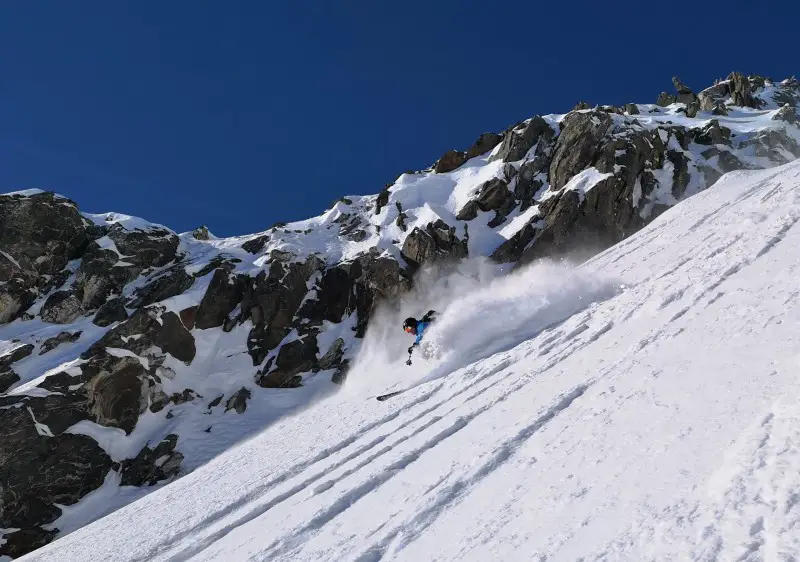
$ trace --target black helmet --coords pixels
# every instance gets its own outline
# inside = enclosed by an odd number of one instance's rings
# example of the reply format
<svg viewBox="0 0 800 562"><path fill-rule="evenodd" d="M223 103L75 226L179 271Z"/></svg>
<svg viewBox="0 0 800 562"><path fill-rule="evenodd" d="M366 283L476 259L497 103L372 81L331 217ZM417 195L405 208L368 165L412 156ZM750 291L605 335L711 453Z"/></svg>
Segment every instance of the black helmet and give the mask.
<svg viewBox="0 0 800 562"><path fill-rule="evenodd" d="M418 323L416 319L412 317L409 317L404 321L403 326L404 331L408 328L412 328L416 329Z"/></svg>

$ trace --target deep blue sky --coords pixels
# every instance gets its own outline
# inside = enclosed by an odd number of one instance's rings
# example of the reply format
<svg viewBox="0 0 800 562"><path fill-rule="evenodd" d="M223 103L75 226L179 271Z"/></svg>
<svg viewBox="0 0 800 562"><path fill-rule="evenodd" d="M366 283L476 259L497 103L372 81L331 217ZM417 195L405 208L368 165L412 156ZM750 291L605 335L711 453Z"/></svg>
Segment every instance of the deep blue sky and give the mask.
<svg viewBox="0 0 800 562"><path fill-rule="evenodd" d="M467 148L482 131L497 131L535 114L567 111L581 98L592 103L654 102L660 90L672 91L671 76L676 74L696 90L735 69L784 79L797 71L797 23L800 12L796 2L702 2L672 3L623 0L612 4L588 0L541 2L427 0L392 3L372 0L268 1L4 1L0 7L0 192L35 187L65 194L90 212L113 210L143 217L183 232L206 223L217 236L261 231L276 223L316 216L340 195L376 193L405 169L428 167L447 148Z"/></svg>

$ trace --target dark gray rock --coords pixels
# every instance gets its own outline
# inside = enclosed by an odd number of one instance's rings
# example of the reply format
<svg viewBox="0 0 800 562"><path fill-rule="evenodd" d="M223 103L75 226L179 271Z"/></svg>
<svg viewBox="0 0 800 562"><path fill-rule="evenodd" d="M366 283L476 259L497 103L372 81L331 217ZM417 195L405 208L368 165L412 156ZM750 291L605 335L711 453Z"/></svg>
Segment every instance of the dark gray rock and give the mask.
<svg viewBox="0 0 800 562"><path fill-rule="evenodd" d="M718 102L713 105L712 113L715 115L728 116L728 111L727 106L722 102Z"/></svg>
<svg viewBox="0 0 800 562"><path fill-rule="evenodd" d="M766 158L778 164L788 163L796 158L800 157L800 148L794 137L784 129L774 129L760 132L750 139L741 144L739 148L746 148L753 147L756 156Z"/></svg>
<svg viewBox="0 0 800 562"><path fill-rule="evenodd" d="M242 244L242 248L249 253L256 254L262 250L270 238L268 235L263 235L252 239Z"/></svg>
<svg viewBox="0 0 800 562"><path fill-rule="evenodd" d="M493 178L483 184L478 190L478 196L476 202L478 208L482 211L498 210L502 208L513 195L509 189L507 183L501 179L497 178Z"/></svg>
<svg viewBox="0 0 800 562"><path fill-rule="evenodd" d="M418 228L414 229L405 240L401 253L404 259L414 268L427 264L457 260L466 257L468 253L467 244L455 236L455 227L451 227L441 220L428 224L424 231Z"/></svg>
<svg viewBox="0 0 800 562"><path fill-rule="evenodd" d="M395 224L404 232L407 231L407 226L405 221L406 221L408 217L404 212L399 212L401 213L397 216Z"/></svg>
<svg viewBox="0 0 800 562"><path fill-rule="evenodd" d="M345 315L354 309L356 296L354 291L355 281L351 276L352 265L343 264L326 270L322 275L316 287L316 298L308 298L298 313L300 317L307 319L314 324L320 324L325 320L336 323L341 322Z"/></svg>
<svg viewBox="0 0 800 562"><path fill-rule="evenodd" d="M210 240L211 236L207 226L203 225L192 232L192 237L198 240L202 241L206 241Z"/></svg>
<svg viewBox="0 0 800 562"><path fill-rule="evenodd" d="M71 291L58 291L48 297L41 309L40 314L41 319L46 322L58 324L67 324L71 323L81 316L83 311L80 299Z"/></svg>
<svg viewBox="0 0 800 562"><path fill-rule="evenodd" d="M29 529L23 529L4 535L3 538L4 542L0 546L0 556L4 555L14 559L22 556L44 546L52 541L57 534L56 530L47 530L37 527Z"/></svg>
<svg viewBox="0 0 800 562"><path fill-rule="evenodd" d="M731 130L726 127L720 125L718 120L712 119L708 124L701 129L693 129L689 131L694 134L694 140L697 144L706 145L712 145L721 144L730 145Z"/></svg>
<svg viewBox="0 0 800 562"><path fill-rule="evenodd" d="M533 146L541 142L544 144L550 143L555 136L555 131L549 126L545 120L538 116L536 116L529 121L522 129L514 129L508 132L504 137L499 149L496 154L492 155L489 160L492 161L500 160L508 162L514 162L523 158Z"/></svg>
<svg viewBox="0 0 800 562"><path fill-rule="evenodd" d="M658 97L656 103L658 106L665 107L670 105L676 102L677 100L676 96L673 95L666 92L662 92Z"/></svg>
<svg viewBox="0 0 800 562"><path fill-rule="evenodd" d="M688 116L694 117L699 109L700 105L697 97L692 90L677 77L673 77L672 80L674 86L677 92L676 101L687 105L687 116L689 112L688 107L691 106L693 114Z"/></svg>
<svg viewBox="0 0 800 562"><path fill-rule="evenodd" d="M346 381L347 375L351 367L349 359L344 359L341 363L339 367L336 372L332 375L331 380L334 384L341 385Z"/></svg>
<svg viewBox="0 0 800 562"><path fill-rule="evenodd" d="M776 114L771 118L774 120L781 120L793 124L797 122L797 117L796 110L794 106L789 104L785 104L784 106L780 108Z"/></svg>
<svg viewBox="0 0 800 562"><path fill-rule="evenodd" d="M479 209L477 201L471 200L466 203L458 212L455 219L462 221L470 221L476 218L478 214Z"/></svg>
<svg viewBox="0 0 800 562"><path fill-rule="evenodd" d="M572 109L572 111L575 111L588 110L592 108L591 104L585 101L579 101Z"/></svg>
<svg viewBox="0 0 800 562"><path fill-rule="evenodd" d="M106 354L100 354L92 359L88 364L82 366L83 377L88 379L80 391L86 395L88 411L95 422L101 425L123 429L129 435L136 426L143 401L142 388L146 373L142 365L137 359L129 357L117 357Z"/></svg>
<svg viewBox="0 0 800 562"><path fill-rule="evenodd" d="M291 331L294 325L294 317L308 291L307 284L313 274L317 272L323 267L323 263L313 256L304 263L291 262L291 257L274 254L268 272L262 271L254 279L250 279L244 286L241 308L242 314L241 321L252 320L253 326L247 340L248 351L252 358L254 366L260 365L268 355ZM343 294L336 286L339 273L332 273L326 284L334 294ZM322 317L327 313L309 303L309 313Z"/></svg>
<svg viewBox="0 0 800 562"><path fill-rule="evenodd" d="M501 143L503 139L503 135L492 133L483 133L478 138L466 152L466 158L469 159L482 155L494 149L497 145Z"/></svg>
<svg viewBox="0 0 800 562"><path fill-rule="evenodd" d="M33 281L20 278L14 278L4 283L0 283L0 324L9 322L21 316L35 301L37 294L36 288L31 286Z"/></svg>
<svg viewBox="0 0 800 562"><path fill-rule="evenodd" d="M176 405L180 405L185 403L192 402L199 397L195 391L191 389L185 389L179 393L173 393L169 400Z"/></svg>
<svg viewBox="0 0 800 562"><path fill-rule="evenodd" d="M208 288L198 308L195 320L195 327L199 329L207 329L222 326L228 316L242 300L242 286L239 278L220 268L215 271Z"/></svg>
<svg viewBox="0 0 800 562"><path fill-rule="evenodd" d="M30 344L26 344L20 346L1 356L0 357L0 393L7 391L10 387L20 380L20 377L15 373L11 367L12 364L27 357L32 353L34 346Z"/></svg>
<svg viewBox="0 0 800 562"><path fill-rule="evenodd" d="M0 491L2 498L0 505L0 527L33 530L37 527L54 521L62 514L59 505L72 505L85 495L100 486L111 467L111 460L93 439L82 435L62 433L69 426L48 415L44 405L64 401L64 397L50 397L32 400L17 396L16 405L0 410ZM31 410L39 423L46 425L53 436L41 435L34 423ZM26 544L17 544L17 553L25 550Z"/></svg>
<svg viewBox="0 0 800 562"><path fill-rule="evenodd" d="M628 103L624 105L624 111L629 115L637 115L640 113L637 105L632 103Z"/></svg>
<svg viewBox="0 0 800 562"><path fill-rule="evenodd" d="M327 370L339 367L342 362L344 341L342 338L337 338L318 363L318 368L321 370Z"/></svg>
<svg viewBox="0 0 800 562"><path fill-rule="evenodd" d="M13 259L0 255L0 281L7 281L5 285L0 284L0 323L10 322L24 312L52 281L53 277L60 274L69 261L80 256L88 241L87 226L74 202L47 192L31 196L11 195L0 195L0 248Z"/></svg>
<svg viewBox="0 0 800 562"><path fill-rule="evenodd" d="M189 289L194 283L194 279L187 274L183 265L178 264L159 274L150 280L142 287L136 290L135 296L128 301L128 308L139 308L153 304L157 302L183 293Z"/></svg>
<svg viewBox="0 0 800 562"><path fill-rule="evenodd" d="M608 114L601 112L569 113L561 123L561 133L558 138L550 167L550 181L553 189L561 189L575 174L592 165L599 151L600 141L612 125L612 121Z"/></svg>
<svg viewBox="0 0 800 562"><path fill-rule="evenodd" d="M122 461L120 470L121 476L121 486L151 486L174 477L178 474L183 457L182 453L175 451L178 440L178 436L174 434L169 434L153 450L146 446L139 452L135 458Z"/></svg>
<svg viewBox="0 0 800 562"><path fill-rule="evenodd" d="M65 332L60 333L56 336L46 340L42 343L39 354L44 354L64 343L73 343L79 339L82 333L81 331L71 332Z"/></svg>
<svg viewBox="0 0 800 562"><path fill-rule="evenodd" d="M449 150L434 164L434 171L437 173L448 173L458 168L467 161L467 155L465 152L454 150Z"/></svg>
<svg viewBox="0 0 800 562"><path fill-rule="evenodd" d="M226 404L225 411L234 410L238 413L241 414L245 412L247 408L247 400L251 398L251 392L243 387L227 400Z"/></svg>
<svg viewBox="0 0 800 562"><path fill-rule="evenodd" d="M738 72L733 72L728 77L730 94L734 105L746 107L757 108L761 106L760 101L752 96L750 81L742 74Z"/></svg>
<svg viewBox="0 0 800 562"><path fill-rule="evenodd" d="M131 231L118 226L109 229L107 235L118 251L107 248L107 241L97 240L89 244L84 254L77 276L76 287L78 296L85 311L97 309L113 294L121 294L125 285L135 279L142 273L165 266L175 259L179 240L175 234L167 230L159 228L152 228L146 231L137 230Z"/></svg>
<svg viewBox="0 0 800 562"><path fill-rule="evenodd" d="M128 317L128 315L122 298L114 298L109 300L100 307L92 322L96 325L102 327L106 327L118 322L125 321Z"/></svg>
<svg viewBox="0 0 800 562"><path fill-rule="evenodd" d="M672 79L673 84L678 94L682 94L684 95L693 93L691 89L676 76L675 75Z"/></svg>
<svg viewBox="0 0 800 562"><path fill-rule="evenodd" d="M15 384L21 380L19 376L11 369L7 369L3 370L0 370L0 394L4 393Z"/></svg>
<svg viewBox="0 0 800 562"><path fill-rule="evenodd" d="M525 162L521 167L517 176L514 191L515 199L520 202L520 210L525 212L534 202L535 196L542 187L547 179L546 175L549 162L546 158L539 158Z"/></svg>
<svg viewBox="0 0 800 562"><path fill-rule="evenodd" d="M35 345L29 344L23 344L0 356L0 370L10 367L14 363L19 361L31 355Z"/></svg>
<svg viewBox="0 0 800 562"><path fill-rule="evenodd" d="M272 371L259 376L256 381L258 385L267 388L281 388L299 386L300 382L300 373L312 371L317 367L317 358L318 351L316 337L309 335L304 338L292 341L281 346L276 362L276 368Z"/></svg>
<svg viewBox="0 0 800 562"><path fill-rule="evenodd" d="M390 194L389 188L392 184L388 184L378 195L376 199L376 207L375 214L378 215L381 213L381 209L387 205L389 200ZM347 214L343 216L348 216Z"/></svg>
<svg viewBox="0 0 800 562"><path fill-rule="evenodd" d="M175 312L162 313L162 309L155 307L149 307L138 311L126 321L113 328L83 354L82 358L90 358L97 353L103 353L106 347L119 348L128 350L139 356L144 356L154 346L160 348L164 352L187 364L191 363L195 356L196 351L194 339Z"/></svg>

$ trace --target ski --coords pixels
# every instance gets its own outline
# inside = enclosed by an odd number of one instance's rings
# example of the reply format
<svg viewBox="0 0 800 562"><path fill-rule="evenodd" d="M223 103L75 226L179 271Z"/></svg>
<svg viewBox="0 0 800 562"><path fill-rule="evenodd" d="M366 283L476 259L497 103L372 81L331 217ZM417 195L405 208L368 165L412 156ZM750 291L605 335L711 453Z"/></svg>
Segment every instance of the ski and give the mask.
<svg viewBox="0 0 800 562"><path fill-rule="evenodd" d="M392 392L378 396L375 398L379 401L384 401L390 398L400 394L406 391L408 389L403 389L405 390L401 390Z"/></svg>

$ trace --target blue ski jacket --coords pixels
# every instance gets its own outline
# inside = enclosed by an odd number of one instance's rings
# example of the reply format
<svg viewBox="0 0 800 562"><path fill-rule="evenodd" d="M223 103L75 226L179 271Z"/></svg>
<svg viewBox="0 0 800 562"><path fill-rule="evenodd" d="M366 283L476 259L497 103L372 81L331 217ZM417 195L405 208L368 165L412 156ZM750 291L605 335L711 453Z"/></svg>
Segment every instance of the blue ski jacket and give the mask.
<svg viewBox="0 0 800 562"><path fill-rule="evenodd" d="M427 322L419 321L416 327L416 339L413 345L418 345L422 339L425 330L430 323L431 322Z"/></svg>

